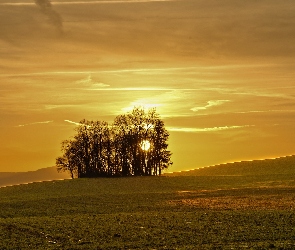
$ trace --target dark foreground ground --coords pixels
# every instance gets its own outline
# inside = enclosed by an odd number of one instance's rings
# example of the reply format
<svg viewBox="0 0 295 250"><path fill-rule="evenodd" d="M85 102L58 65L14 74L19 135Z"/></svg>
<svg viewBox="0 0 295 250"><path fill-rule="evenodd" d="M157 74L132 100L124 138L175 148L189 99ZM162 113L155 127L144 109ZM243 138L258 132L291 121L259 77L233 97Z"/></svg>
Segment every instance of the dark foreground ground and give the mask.
<svg viewBox="0 0 295 250"><path fill-rule="evenodd" d="M0 188L0 249L295 249L295 185L294 176L288 175L267 175L263 176L190 176L122 178L112 179L82 179L48 182Z"/></svg>

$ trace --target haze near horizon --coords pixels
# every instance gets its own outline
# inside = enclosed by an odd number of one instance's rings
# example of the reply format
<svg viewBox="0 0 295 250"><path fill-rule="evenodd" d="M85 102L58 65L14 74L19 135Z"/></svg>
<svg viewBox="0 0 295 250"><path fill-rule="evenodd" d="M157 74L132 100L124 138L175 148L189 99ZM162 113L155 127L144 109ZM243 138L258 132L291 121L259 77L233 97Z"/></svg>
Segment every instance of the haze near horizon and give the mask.
<svg viewBox="0 0 295 250"><path fill-rule="evenodd" d="M116 115L128 112L135 106L156 107L170 133L169 144L174 164L168 171L178 171L233 161L268 158L294 154L295 150L295 82L295 5L294 1L248 1L158 0L54 1L42 0L30 1L0 0L0 139L0 172L29 171L55 165L55 158L60 155L60 143L74 134L74 127L81 119L112 121Z"/></svg>

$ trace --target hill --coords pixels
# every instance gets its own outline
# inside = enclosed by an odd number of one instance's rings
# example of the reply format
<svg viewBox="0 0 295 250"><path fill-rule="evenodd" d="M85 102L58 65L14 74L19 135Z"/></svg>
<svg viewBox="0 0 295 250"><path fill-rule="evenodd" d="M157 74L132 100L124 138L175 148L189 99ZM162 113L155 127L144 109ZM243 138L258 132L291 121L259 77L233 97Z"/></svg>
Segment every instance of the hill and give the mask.
<svg viewBox="0 0 295 250"><path fill-rule="evenodd" d="M43 168L36 171L20 172L0 172L0 187L7 186L22 184L34 182L46 181L64 179L68 179L70 178L69 174L65 173L58 173L55 167L49 167L47 168Z"/></svg>
<svg viewBox="0 0 295 250"><path fill-rule="evenodd" d="M287 156L274 159L257 160L249 161L245 161L223 164L200 168L193 170L177 172L169 173L164 174L170 176L235 176L258 175L291 175L295 176L295 155L291 156Z"/></svg>

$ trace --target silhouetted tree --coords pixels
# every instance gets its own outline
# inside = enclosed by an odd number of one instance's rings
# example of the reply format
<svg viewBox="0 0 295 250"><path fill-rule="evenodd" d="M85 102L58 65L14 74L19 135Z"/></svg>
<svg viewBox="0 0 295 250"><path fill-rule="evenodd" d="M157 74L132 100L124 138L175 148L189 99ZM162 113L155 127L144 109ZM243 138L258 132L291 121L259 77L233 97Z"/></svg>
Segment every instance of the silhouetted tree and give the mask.
<svg viewBox="0 0 295 250"><path fill-rule="evenodd" d="M141 108L134 108L130 113L122 115L116 117L112 126L103 121L92 121L82 120L76 130L77 134L70 140L66 140L62 142L62 148L63 156L57 158L56 163L58 171L69 171L73 179L75 177L81 178L86 177L111 176L148 175L160 175L163 169L167 168L172 164L171 159L171 152L167 150L169 133L165 128L164 123L160 118L155 109L151 109L146 112Z"/></svg>
<svg viewBox="0 0 295 250"><path fill-rule="evenodd" d="M76 142L74 141L66 140L62 142L62 148L63 156L56 159L56 164L58 172L64 171L62 172L68 171L71 175L72 178L77 177L82 177L78 174L80 173L81 165L80 161L81 157L79 153L79 148Z"/></svg>

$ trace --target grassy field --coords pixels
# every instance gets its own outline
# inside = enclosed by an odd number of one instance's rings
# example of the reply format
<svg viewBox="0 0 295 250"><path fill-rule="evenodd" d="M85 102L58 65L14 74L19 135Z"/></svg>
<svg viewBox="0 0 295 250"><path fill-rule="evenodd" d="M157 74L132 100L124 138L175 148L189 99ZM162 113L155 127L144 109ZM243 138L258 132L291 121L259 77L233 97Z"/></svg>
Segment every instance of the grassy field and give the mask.
<svg viewBox="0 0 295 250"><path fill-rule="evenodd" d="M268 173L267 175L223 176L175 176L123 178L79 179L38 183L0 188L0 249L295 249L295 184L294 175L286 174L277 175Z"/></svg>

